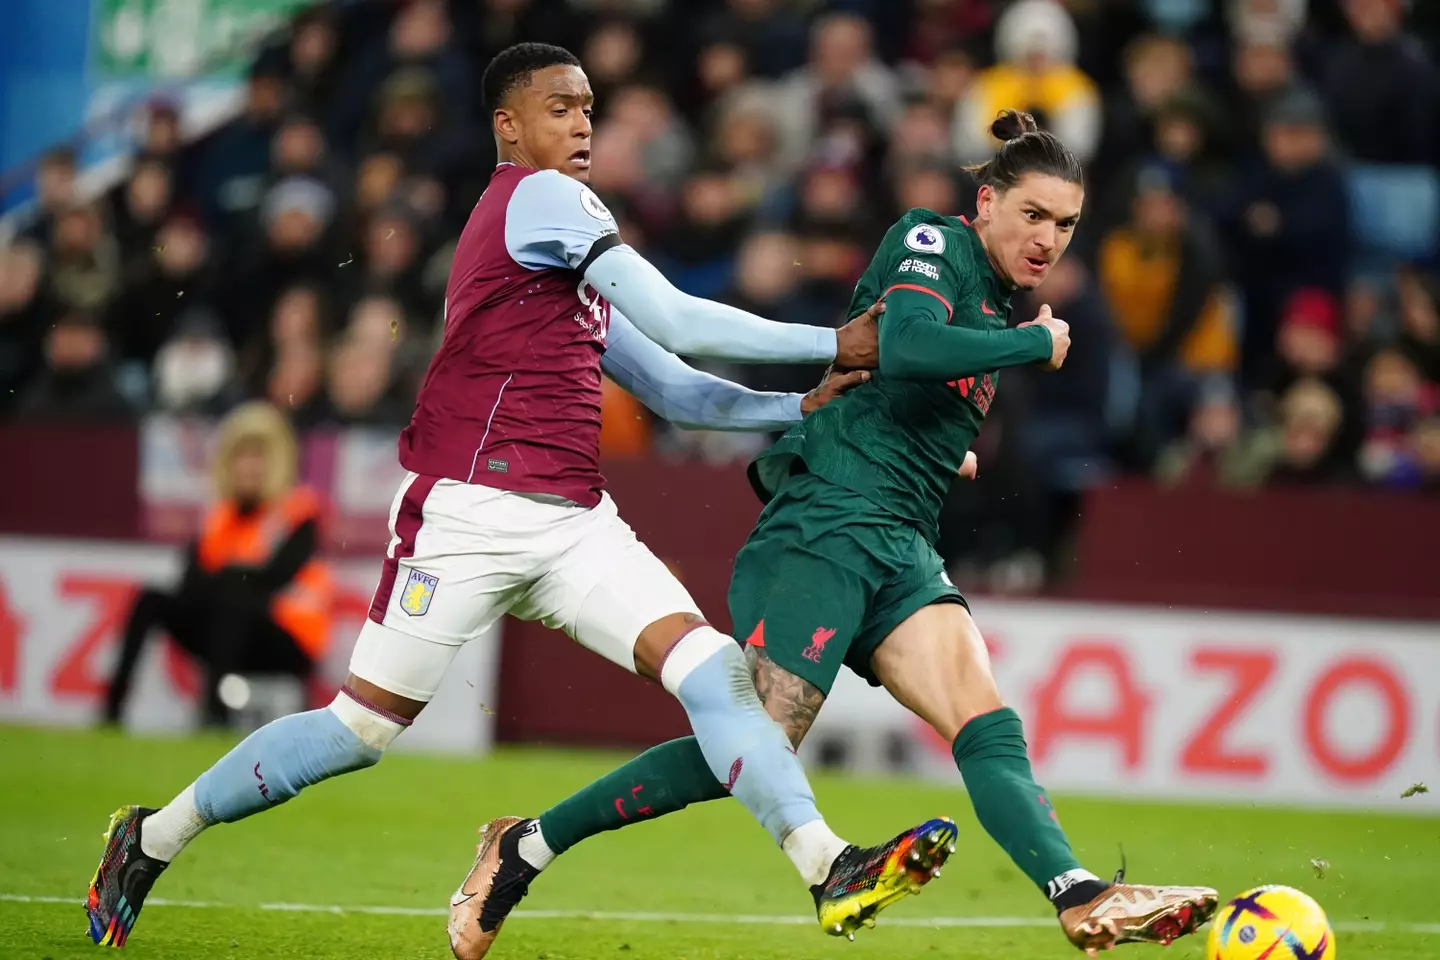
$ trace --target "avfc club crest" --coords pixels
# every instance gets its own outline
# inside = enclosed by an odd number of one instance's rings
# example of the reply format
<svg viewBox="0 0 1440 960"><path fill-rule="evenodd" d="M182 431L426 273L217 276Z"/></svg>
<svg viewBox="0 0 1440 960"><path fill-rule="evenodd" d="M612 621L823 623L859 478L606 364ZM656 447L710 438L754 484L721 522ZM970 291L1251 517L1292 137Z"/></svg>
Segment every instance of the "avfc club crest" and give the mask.
<svg viewBox="0 0 1440 960"><path fill-rule="evenodd" d="M409 616L423 616L428 610L438 583L437 578L412 569L404 586L400 602L401 609Z"/></svg>
<svg viewBox="0 0 1440 960"><path fill-rule="evenodd" d="M904 242L908 248L919 253L935 255L943 253L945 246L944 236L937 227L925 223L914 227L906 234Z"/></svg>

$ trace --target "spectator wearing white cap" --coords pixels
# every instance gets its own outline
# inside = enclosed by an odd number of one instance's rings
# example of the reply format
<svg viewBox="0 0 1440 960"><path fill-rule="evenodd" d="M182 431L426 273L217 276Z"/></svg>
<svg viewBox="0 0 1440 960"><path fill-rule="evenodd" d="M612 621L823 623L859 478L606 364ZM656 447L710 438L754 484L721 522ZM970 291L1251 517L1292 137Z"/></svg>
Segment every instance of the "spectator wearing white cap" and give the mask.
<svg viewBox="0 0 1440 960"><path fill-rule="evenodd" d="M966 97L958 103L953 125L954 149L963 163L981 162L991 157L999 146L989 132L990 124L1001 111L1012 108L1031 112L1085 163L1094 157L1099 144L1102 120L1101 99L1095 83L1076 66L1079 41L1077 28L1067 9L1055 0L1019 0L1002 15L996 27L995 48L998 63L979 74Z"/></svg>
<svg viewBox="0 0 1440 960"><path fill-rule="evenodd" d="M156 407L167 412L181 414L214 414L220 412L217 405L229 383L235 367L234 353L224 336L219 317L208 307L196 306L181 314L174 337L159 348L153 366L154 396Z"/></svg>

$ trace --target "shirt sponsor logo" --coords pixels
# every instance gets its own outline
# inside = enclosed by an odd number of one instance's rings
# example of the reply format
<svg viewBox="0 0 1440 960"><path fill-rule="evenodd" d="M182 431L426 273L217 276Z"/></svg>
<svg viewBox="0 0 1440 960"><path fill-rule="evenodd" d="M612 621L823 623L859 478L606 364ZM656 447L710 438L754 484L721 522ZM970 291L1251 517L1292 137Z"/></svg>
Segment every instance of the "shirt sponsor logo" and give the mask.
<svg viewBox="0 0 1440 960"><path fill-rule="evenodd" d="M582 277L576 289L577 297L588 310L575 313L573 318L575 322L587 330L593 338L603 344L608 334L608 314L607 305L596 290Z"/></svg>
<svg viewBox="0 0 1440 960"><path fill-rule="evenodd" d="M903 261L897 269L901 272L911 272L918 273L932 280L939 280L939 269L936 265L917 259L911 258Z"/></svg>
<svg viewBox="0 0 1440 960"><path fill-rule="evenodd" d="M904 242L909 249L922 253L931 254L942 254L945 248L945 241L941 232L934 226L922 224L914 227L906 234Z"/></svg>

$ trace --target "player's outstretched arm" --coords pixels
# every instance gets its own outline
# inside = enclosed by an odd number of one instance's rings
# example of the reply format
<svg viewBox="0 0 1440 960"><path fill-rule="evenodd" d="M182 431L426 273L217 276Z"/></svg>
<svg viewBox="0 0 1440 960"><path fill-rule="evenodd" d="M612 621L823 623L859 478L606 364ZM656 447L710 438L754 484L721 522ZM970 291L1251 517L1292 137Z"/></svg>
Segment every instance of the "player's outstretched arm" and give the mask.
<svg viewBox="0 0 1440 960"><path fill-rule="evenodd" d="M691 367L635 328L621 312L612 309L606 352L601 360L604 372L661 418L684 428L729 431L759 431L782 430L825 403L869 378L868 371L829 375L821 385L806 395L756 391Z"/></svg>
<svg viewBox="0 0 1440 960"><path fill-rule="evenodd" d="M918 289L896 289L887 296L888 306L879 334L879 369L883 375L900 379L946 382L1003 368L1050 361L1053 347L1051 333L1046 326L1037 324L999 330L987 330L948 325L949 313L948 304L936 295Z"/></svg>
<svg viewBox="0 0 1440 960"><path fill-rule="evenodd" d="M742 310L686 294L672 285L659 270L628 246L618 246L598 256L586 269L586 279L645 335L674 354L750 363L828 363L835 361L850 369L874 366L873 348L853 341L854 328L841 332L827 328L768 320Z"/></svg>
<svg viewBox="0 0 1440 960"><path fill-rule="evenodd" d="M740 310L683 293L634 250L623 243L613 216L588 187L553 170L530 174L516 186L507 207L504 236L508 252L517 263L531 270L568 269L575 271L652 340L675 354L743 362L836 363L848 369L872 369L878 361L874 315L857 318L839 330L771 321Z"/></svg>
<svg viewBox="0 0 1440 960"><path fill-rule="evenodd" d="M798 394L756 391L693 368L632 325L624 314L612 308L602 368L614 381L660 417L683 428L731 431L755 431L782 430L802 418L802 396Z"/></svg>

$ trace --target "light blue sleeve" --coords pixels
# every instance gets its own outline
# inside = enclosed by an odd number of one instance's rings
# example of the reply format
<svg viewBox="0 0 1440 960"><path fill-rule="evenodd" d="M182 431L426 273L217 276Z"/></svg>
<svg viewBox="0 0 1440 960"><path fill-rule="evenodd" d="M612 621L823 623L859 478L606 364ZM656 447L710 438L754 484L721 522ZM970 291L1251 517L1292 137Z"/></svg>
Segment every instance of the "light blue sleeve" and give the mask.
<svg viewBox="0 0 1440 960"><path fill-rule="evenodd" d="M591 254L620 243L617 224L610 212L588 186L555 170L541 170L523 178L516 187L508 203L505 221L505 240L508 252L520 264L534 270L553 269L582 269Z"/></svg>
<svg viewBox="0 0 1440 960"><path fill-rule="evenodd" d="M688 295L674 287L656 268L628 246L619 245L594 257L583 274L596 290L623 313L638 330L673 354L754 363L806 363L827 364L835 360L837 345L835 329L772 321L722 304Z"/></svg>
<svg viewBox="0 0 1440 960"><path fill-rule="evenodd" d="M726 431L756 431L783 430L802 418L800 394L757 392L694 368L647 337L612 306L601 370L660 417L680 427Z"/></svg>

